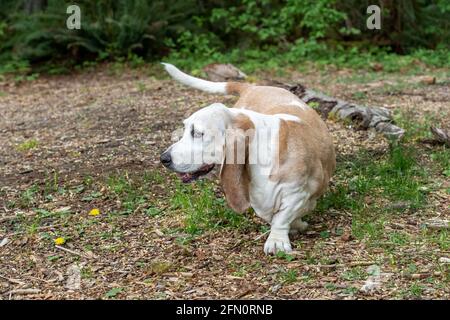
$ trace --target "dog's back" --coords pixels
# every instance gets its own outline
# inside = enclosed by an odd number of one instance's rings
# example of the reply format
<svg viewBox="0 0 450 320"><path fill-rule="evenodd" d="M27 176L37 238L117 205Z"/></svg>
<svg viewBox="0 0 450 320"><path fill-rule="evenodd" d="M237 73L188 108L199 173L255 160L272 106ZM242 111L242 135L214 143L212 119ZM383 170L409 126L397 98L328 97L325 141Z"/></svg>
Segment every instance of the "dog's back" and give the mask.
<svg viewBox="0 0 450 320"><path fill-rule="evenodd" d="M296 162L294 172L291 165L284 166L289 170L280 170L277 174L277 178L297 175L295 171L300 171L306 168L318 168L311 175L316 177L317 185L314 189L313 196L318 197L325 191L331 176L335 169L335 154L332 137L329 133L326 125L317 112L288 90L276 87L251 85L247 83L235 82L214 82L201 79L186 74L170 64L163 63L167 71L175 80L194 88L211 93L232 94L239 96L238 100L235 104L235 108L245 109L268 115L283 114L294 116L301 120L297 122L284 121L283 125L286 133L283 138L285 146L290 145L289 150L279 152L286 156L286 161Z"/></svg>

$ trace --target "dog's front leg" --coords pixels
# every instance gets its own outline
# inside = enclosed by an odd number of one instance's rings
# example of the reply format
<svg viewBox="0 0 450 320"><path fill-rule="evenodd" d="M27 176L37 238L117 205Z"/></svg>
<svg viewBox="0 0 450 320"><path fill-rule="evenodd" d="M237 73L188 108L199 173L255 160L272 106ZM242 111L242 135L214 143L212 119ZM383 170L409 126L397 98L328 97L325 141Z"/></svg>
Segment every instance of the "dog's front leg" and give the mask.
<svg viewBox="0 0 450 320"><path fill-rule="evenodd" d="M280 251L288 253L292 251L292 249L289 237L290 224L298 217L307 202L308 197L309 195L304 193L300 193L301 196L299 200L298 194L290 199L289 198L283 203L279 210L273 217L271 223L271 230L264 246L264 252L267 254L275 254Z"/></svg>

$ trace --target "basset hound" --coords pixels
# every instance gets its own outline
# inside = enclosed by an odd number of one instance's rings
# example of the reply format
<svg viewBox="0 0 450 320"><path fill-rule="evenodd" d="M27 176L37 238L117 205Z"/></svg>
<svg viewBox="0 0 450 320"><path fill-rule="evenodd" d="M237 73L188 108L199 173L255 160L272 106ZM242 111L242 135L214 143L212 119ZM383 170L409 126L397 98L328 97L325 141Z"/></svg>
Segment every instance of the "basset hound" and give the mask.
<svg viewBox="0 0 450 320"><path fill-rule="evenodd" d="M271 225L270 232L264 246L264 253L275 254L279 251L288 252L292 251L289 234L304 231L308 225L301 218L314 209L318 198L324 193L335 168L335 153L332 138L325 123L315 111L292 93L282 88L267 86L260 86L236 82L212 82L193 77L184 73L171 64L163 63L166 70L174 79L188 86L211 93L239 95L239 98L232 109L220 103L215 103L199 110L183 121L184 129L181 138L162 153L160 159L163 165L178 174L183 182L190 182L211 171L216 164L221 166L220 173L221 183L228 205L237 212L242 212L252 206L256 214Z"/></svg>

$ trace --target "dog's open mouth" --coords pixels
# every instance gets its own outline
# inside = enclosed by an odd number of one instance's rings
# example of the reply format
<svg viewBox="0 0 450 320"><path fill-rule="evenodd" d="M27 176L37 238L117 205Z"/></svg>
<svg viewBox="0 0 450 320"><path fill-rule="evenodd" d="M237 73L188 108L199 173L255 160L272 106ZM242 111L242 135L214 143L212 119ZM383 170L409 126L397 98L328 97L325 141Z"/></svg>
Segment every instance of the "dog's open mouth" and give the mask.
<svg viewBox="0 0 450 320"><path fill-rule="evenodd" d="M202 166L200 169L194 172L186 173L177 173L183 183L188 183L193 181L197 179L201 176L205 175L211 171L214 167L214 164L209 164Z"/></svg>

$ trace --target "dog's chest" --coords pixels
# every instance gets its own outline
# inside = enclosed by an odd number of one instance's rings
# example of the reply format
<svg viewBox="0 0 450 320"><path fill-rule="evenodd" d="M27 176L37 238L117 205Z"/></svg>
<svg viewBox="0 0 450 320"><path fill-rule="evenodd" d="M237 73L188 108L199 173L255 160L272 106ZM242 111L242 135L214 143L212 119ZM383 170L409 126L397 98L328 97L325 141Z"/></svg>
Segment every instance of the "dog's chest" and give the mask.
<svg viewBox="0 0 450 320"><path fill-rule="evenodd" d="M281 202L281 188L279 184L271 181L267 179L260 179L256 178L251 181L249 191L250 203L252 207L255 211L258 216L267 221L270 222L272 218L273 214L277 212L280 206Z"/></svg>

